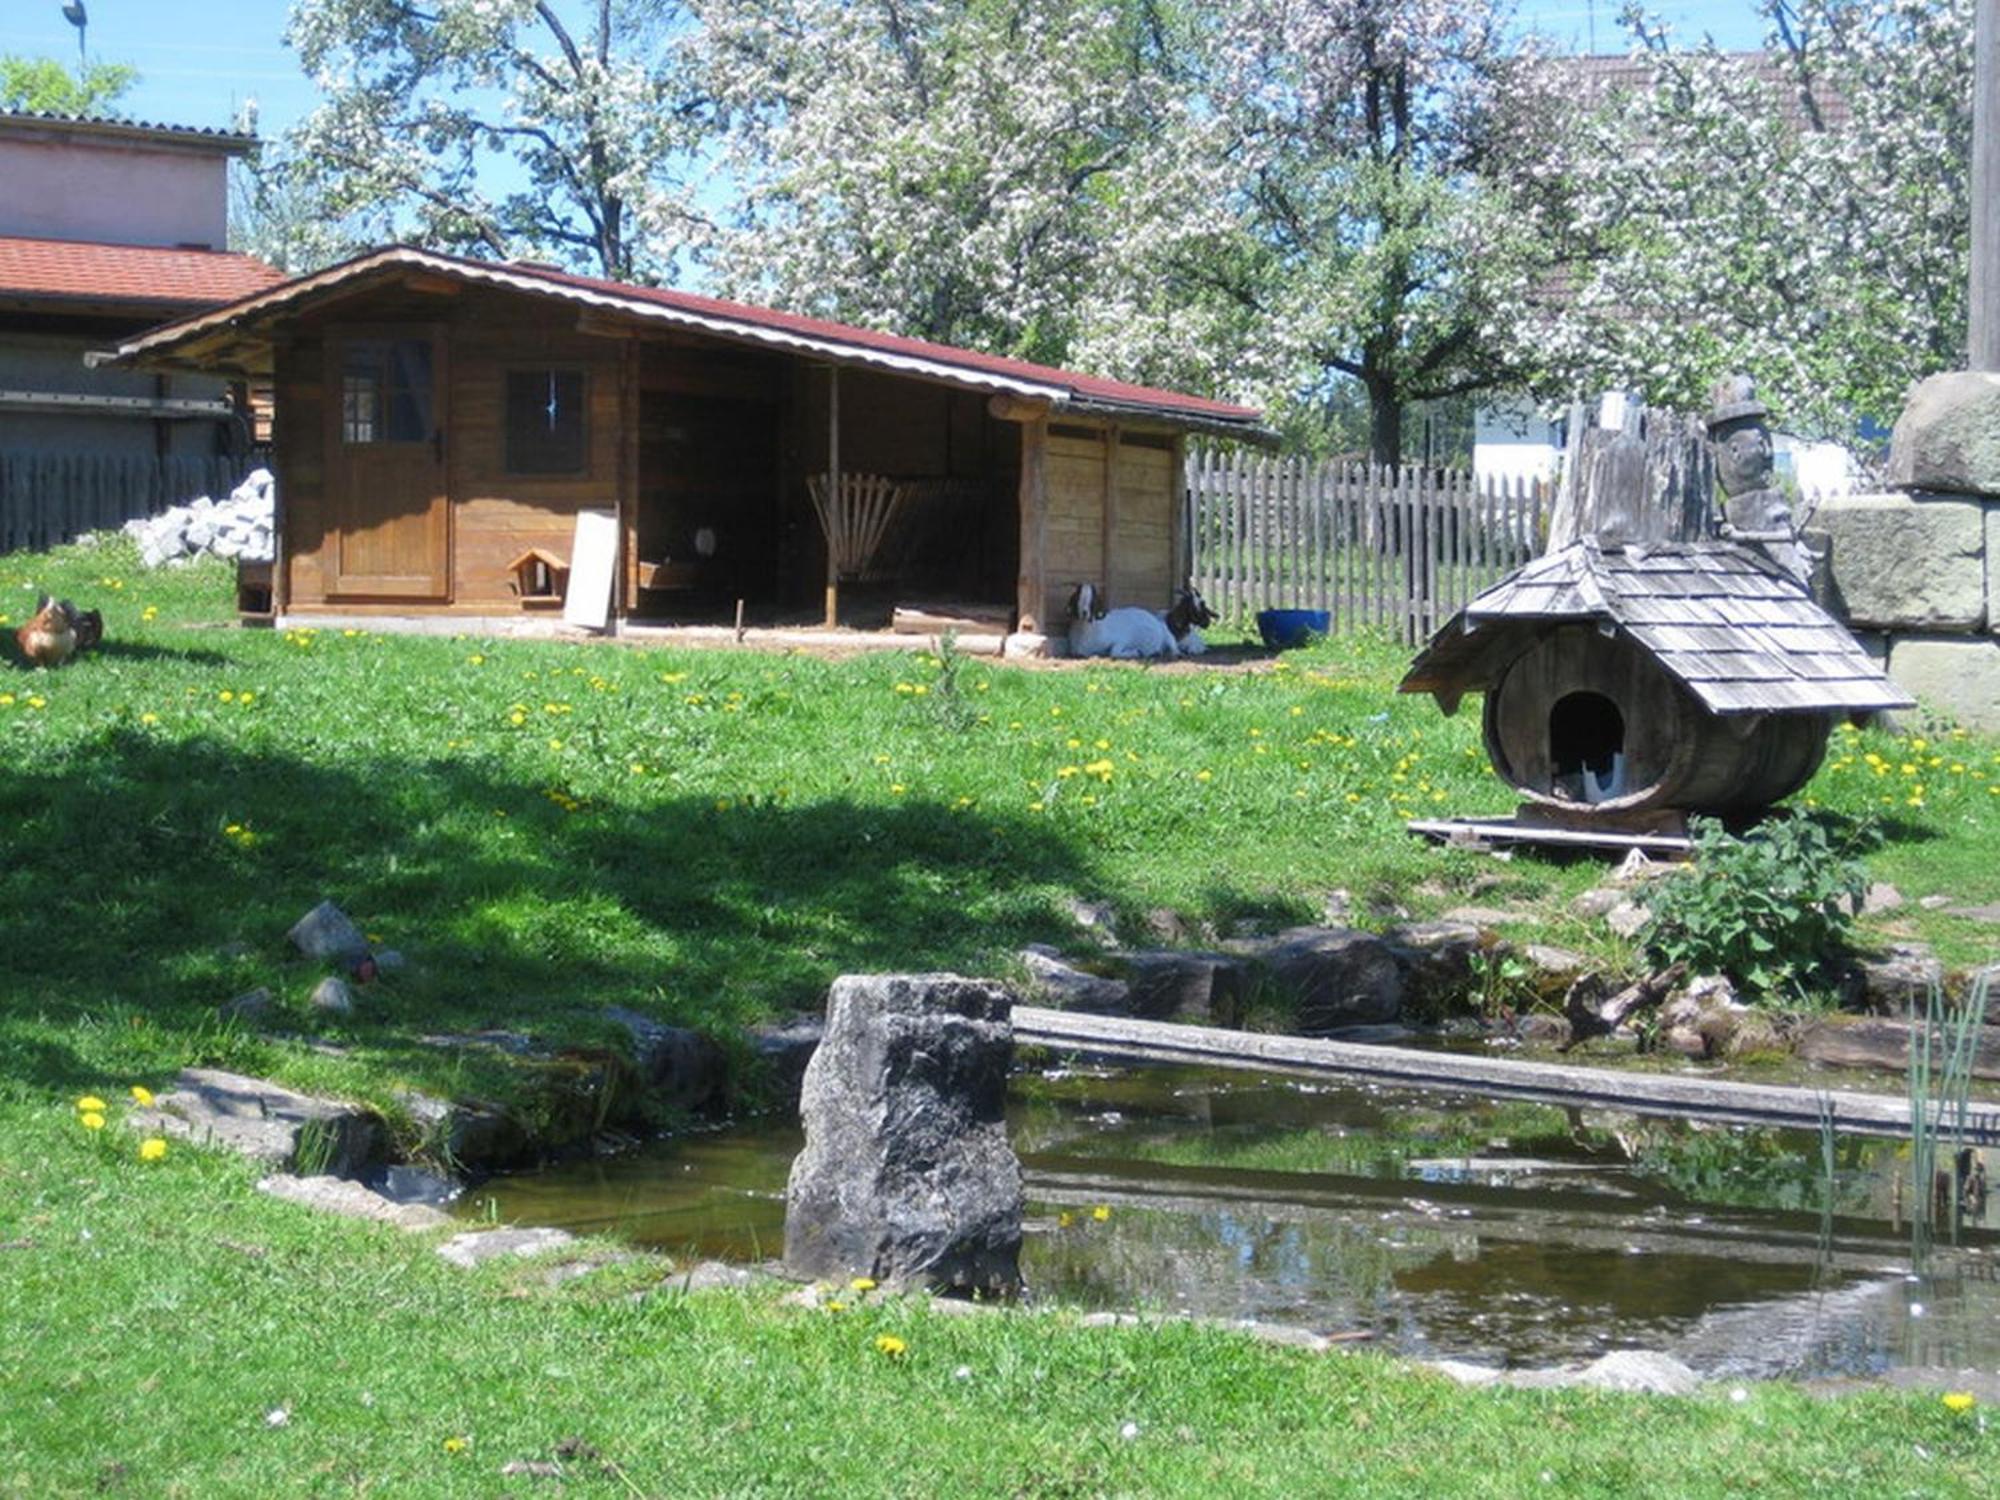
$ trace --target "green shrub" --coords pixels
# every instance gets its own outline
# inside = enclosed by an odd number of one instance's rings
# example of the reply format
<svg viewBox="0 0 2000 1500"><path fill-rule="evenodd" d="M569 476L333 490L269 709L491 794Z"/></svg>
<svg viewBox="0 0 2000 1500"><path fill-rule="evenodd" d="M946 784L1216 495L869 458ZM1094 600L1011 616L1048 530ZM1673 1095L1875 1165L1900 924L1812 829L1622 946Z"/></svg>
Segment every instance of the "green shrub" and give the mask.
<svg viewBox="0 0 2000 1500"><path fill-rule="evenodd" d="M1653 915L1644 935L1647 950L1664 963L1685 960L1695 971L1725 974L1752 999L1794 999L1802 997L1813 977L1840 953L1868 884L1866 871L1855 855L1860 836L1833 837L1821 822L1798 813L1773 818L1740 839L1712 820L1694 819L1694 859L1687 868L1661 880L1647 899Z"/></svg>

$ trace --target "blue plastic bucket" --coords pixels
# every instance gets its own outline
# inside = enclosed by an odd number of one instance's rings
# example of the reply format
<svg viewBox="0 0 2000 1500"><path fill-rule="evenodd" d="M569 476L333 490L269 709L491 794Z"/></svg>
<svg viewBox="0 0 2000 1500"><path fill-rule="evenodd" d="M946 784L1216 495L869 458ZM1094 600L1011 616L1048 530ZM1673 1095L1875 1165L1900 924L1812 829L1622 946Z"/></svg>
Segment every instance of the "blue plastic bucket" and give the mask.
<svg viewBox="0 0 2000 1500"><path fill-rule="evenodd" d="M1329 611L1302 609L1261 610L1256 617L1259 633L1266 646L1276 651L1304 645L1327 635L1330 629Z"/></svg>

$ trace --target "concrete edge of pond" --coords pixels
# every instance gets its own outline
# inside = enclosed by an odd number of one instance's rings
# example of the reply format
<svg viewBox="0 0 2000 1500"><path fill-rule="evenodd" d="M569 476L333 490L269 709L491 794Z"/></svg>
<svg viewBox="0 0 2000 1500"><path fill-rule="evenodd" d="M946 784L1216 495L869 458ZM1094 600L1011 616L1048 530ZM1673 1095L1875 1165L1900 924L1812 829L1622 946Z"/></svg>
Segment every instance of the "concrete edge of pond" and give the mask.
<svg viewBox="0 0 2000 1500"><path fill-rule="evenodd" d="M1012 1013L1016 1043L1116 1058L1357 1079L1407 1087L1443 1088L1543 1103L1596 1107L1741 1125L1898 1137L1910 1135L1911 1107L1907 1098L1495 1058L1112 1017L1018 1005ZM1975 1145L2000 1145L2000 1105L1978 1102L1968 1105L1963 1124L1964 1140Z"/></svg>

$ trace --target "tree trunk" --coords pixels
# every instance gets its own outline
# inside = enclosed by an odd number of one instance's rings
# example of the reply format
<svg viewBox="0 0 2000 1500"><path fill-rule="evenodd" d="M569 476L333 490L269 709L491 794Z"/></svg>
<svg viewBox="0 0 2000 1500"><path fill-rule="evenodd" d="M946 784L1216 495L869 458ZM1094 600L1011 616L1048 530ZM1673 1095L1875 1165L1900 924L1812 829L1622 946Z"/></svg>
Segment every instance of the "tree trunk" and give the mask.
<svg viewBox="0 0 2000 1500"><path fill-rule="evenodd" d="M1371 459L1375 464L1393 467L1400 464L1402 449L1403 403L1391 386L1371 384L1368 388L1370 407L1370 441Z"/></svg>

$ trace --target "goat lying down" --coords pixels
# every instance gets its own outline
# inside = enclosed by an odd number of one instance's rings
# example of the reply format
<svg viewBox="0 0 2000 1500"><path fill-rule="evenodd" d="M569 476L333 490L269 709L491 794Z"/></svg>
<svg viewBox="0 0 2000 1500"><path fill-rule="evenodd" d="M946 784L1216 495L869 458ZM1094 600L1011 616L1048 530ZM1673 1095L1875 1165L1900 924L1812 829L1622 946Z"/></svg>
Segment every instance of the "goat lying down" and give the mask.
<svg viewBox="0 0 2000 1500"><path fill-rule="evenodd" d="M1207 650L1197 627L1212 623L1214 615L1191 585L1182 590L1171 609L1163 613L1130 606L1106 610L1099 604L1097 585L1084 583L1071 596L1069 642L1072 657L1105 656L1124 659L1155 658L1172 659L1182 654L1196 655Z"/></svg>

